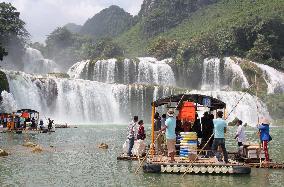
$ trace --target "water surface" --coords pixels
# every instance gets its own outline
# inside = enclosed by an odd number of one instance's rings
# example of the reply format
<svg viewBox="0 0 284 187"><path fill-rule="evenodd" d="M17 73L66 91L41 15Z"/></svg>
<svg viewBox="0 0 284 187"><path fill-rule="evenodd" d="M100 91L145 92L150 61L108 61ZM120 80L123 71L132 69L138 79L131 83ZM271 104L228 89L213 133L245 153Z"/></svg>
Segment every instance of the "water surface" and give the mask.
<svg viewBox="0 0 284 187"><path fill-rule="evenodd" d="M252 169L251 175L240 176L192 175L187 175L183 179L181 175L171 174L145 174L141 171L138 175L134 174L139 162L119 161L115 160L121 151L121 146L125 140L126 132L126 125L84 125L77 128L63 129L58 129L56 133L46 134L21 134L21 135L6 133L0 135L0 147L5 149L11 153L8 157L0 158L0 186L238 186L283 186L284 182L284 170ZM270 144L270 153L272 158L276 161L284 161L283 148L284 137L280 135L284 133L284 128L273 128L272 131L273 140ZM41 153L31 153L31 149L22 146L24 141L31 141L40 144L45 150ZM235 128L230 128L227 143L227 148L232 151L236 146L236 142L232 139ZM252 128L245 128L250 141L257 141L256 131ZM102 141L109 145L109 150L103 150L96 148ZM147 128L148 133L151 131Z"/></svg>

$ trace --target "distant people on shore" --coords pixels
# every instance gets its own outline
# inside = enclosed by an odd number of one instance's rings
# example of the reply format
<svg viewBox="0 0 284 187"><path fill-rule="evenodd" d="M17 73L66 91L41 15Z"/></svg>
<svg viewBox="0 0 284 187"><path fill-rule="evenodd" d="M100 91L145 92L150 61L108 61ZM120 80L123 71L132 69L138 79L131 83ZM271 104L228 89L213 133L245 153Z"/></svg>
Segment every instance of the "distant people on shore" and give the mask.
<svg viewBox="0 0 284 187"><path fill-rule="evenodd" d="M48 131L51 131L54 120L51 120L49 117L48 119Z"/></svg>
<svg viewBox="0 0 284 187"><path fill-rule="evenodd" d="M219 145L222 149L224 158L224 162L226 163L230 162L228 160L228 154L226 150L225 141L225 134L227 129L227 125L226 121L222 119L223 117L223 113L222 111L218 111L217 114L217 119L215 119L213 120L214 126L214 138L212 146L212 150L215 156L217 156L217 150ZM222 159L218 158L219 161Z"/></svg>
<svg viewBox="0 0 284 187"><path fill-rule="evenodd" d="M235 138L237 140L238 144L239 147L243 146L243 145L246 141L246 137L244 127L242 123L244 123L240 120L238 120L236 124L237 126L237 128Z"/></svg>
<svg viewBox="0 0 284 187"><path fill-rule="evenodd" d="M144 128L144 124L143 120L140 120L138 123L139 126L137 136L137 140L143 140L147 137L146 136Z"/></svg>
<svg viewBox="0 0 284 187"><path fill-rule="evenodd" d="M257 128L259 129L260 133L260 139L262 143L262 145L265 155L265 161L268 162L269 162L268 144L268 142L272 140L272 139L269 133L270 129L269 125L270 125L269 121L267 120L269 119L263 118L261 124L258 124Z"/></svg>
<svg viewBox="0 0 284 187"><path fill-rule="evenodd" d="M129 141L128 155L129 156L131 157L132 155L132 150L134 145L134 141L136 137L137 133L136 131L138 119L138 116L135 116L134 115L133 120L128 126L128 135L127 137Z"/></svg>
<svg viewBox="0 0 284 187"><path fill-rule="evenodd" d="M40 119L39 127L41 131L42 130L44 129L44 123L42 119Z"/></svg>

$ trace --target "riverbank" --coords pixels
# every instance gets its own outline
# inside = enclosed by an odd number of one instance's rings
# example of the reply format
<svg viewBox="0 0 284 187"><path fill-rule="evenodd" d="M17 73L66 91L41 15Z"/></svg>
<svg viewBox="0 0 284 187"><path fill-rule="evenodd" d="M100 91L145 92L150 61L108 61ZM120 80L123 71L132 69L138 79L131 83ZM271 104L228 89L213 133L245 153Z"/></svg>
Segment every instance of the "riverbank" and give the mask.
<svg viewBox="0 0 284 187"><path fill-rule="evenodd" d="M187 186L191 184L195 186L232 186L236 185L245 186L281 186L284 181L284 170L278 170L252 169L251 176L211 176L189 175L182 179L180 175L167 175L145 174L141 171L136 177L134 174L139 162L133 162L117 161L116 158L119 154L127 132L126 125L104 125L79 125L78 128L58 129L56 133L46 134L14 134L6 133L1 135L0 147L6 150L11 154L7 157L0 158L0 186L86 186ZM280 128L273 128L271 131L273 140L270 144L270 154L275 161L284 161L284 155L282 154L284 150L282 143L284 139L283 135L284 129ZM30 141L40 145L44 148L42 153L32 153L30 149L22 146L24 141ZM236 142L232 139L235 128L230 126L227 144L228 149L231 150L236 147ZM246 130L250 141L257 141L255 129L248 127ZM103 142L109 145L109 149L105 150L99 149L98 145ZM146 131L151 130L146 125Z"/></svg>

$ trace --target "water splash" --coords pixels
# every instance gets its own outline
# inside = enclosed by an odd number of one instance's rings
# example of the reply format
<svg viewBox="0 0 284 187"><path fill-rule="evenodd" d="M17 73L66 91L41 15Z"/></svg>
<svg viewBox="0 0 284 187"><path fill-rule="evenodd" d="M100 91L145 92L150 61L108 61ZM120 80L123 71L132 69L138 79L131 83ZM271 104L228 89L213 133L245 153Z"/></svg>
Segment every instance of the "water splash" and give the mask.
<svg viewBox="0 0 284 187"><path fill-rule="evenodd" d="M284 73L277 70L267 65L261 64L260 64L253 62L258 67L263 71L263 76L267 84L268 88L267 87L267 92L268 94L277 93L284 93Z"/></svg>
<svg viewBox="0 0 284 187"><path fill-rule="evenodd" d="M90 60L85 60L87 61L83 61L75 63L68 71L67 74L71 77L69 78L73 78L78 79L82 77L82 75L84 68L89 67L87 66L90 62Z"/></svg>
<svg viewBox="0 0 284 187"><path fill-rule="evenodd" d="M55 72L59 72L59 68L57 64L53 61L49 59L45 59L39 50L38 50L28 47L26 50L25 54L23 58L24 66L24 72L30 73L47 74L45 73Z"/></svg>

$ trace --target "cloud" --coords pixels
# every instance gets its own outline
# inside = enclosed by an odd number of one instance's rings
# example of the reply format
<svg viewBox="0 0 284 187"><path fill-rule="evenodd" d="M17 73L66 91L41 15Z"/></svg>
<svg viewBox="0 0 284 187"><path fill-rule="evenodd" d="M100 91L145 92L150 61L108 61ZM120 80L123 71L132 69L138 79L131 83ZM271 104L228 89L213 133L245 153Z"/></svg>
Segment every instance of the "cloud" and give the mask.
<svg viewBox="0 0 284 187"><path fill-rule="evenodd" d="M15 6L20 13L20 17L26 22L26 28L30 33L33 41L38 41L43 42L48 34L58 27L70 22L78 24L82 24L89 18L90 18L103 9L108 7L111 5L117 5L121 7L126 11L132 14L132 15L136 15L139 11L143 0L6 0L3 2L10 2L14 6Z"/></svg>

